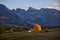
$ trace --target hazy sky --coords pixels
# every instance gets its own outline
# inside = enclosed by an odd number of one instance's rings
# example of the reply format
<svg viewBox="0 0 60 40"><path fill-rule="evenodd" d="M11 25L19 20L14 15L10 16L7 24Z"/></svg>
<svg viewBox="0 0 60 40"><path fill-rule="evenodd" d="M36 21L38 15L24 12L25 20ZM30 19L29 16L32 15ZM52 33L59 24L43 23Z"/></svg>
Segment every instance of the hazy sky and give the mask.
<svg viewBox="0 0 60 40"><path fill-rule="evenodd" d="M44 8L51 5L58 4L60 3L59 0L0 0L0 4L3 4L7 6L8 8L13 9L17 8L28 9L28 7L33 7L37 9Z"/></svg>

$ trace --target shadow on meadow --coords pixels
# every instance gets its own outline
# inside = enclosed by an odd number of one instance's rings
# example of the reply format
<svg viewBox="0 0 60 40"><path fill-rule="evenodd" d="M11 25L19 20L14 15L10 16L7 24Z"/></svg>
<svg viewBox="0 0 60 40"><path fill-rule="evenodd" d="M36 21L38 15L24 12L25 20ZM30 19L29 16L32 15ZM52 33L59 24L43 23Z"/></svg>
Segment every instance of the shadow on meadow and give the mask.
<svg viewBox="0 0 60 40"><path fill-rule="evenodd" d="M60 28L56 29L52 29L48 32L45 32L44 30L40 32L30 32L32 33L26 32L19 32L7 33L0 34L0 40L60 40Z"/></svg>

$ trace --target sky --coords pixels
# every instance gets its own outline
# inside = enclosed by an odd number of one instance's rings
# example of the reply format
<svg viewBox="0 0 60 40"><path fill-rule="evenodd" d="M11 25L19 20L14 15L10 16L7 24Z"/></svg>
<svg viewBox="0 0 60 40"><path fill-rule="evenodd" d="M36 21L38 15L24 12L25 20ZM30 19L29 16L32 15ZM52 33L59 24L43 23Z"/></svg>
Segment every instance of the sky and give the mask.
<svg viewBox="0 0 60 40"><path fill-rule="evenodd" d="M60 0L0 0L0 4L4 4L6 6L10 9L16 9L17 8L26 9L26 10L30 7L32 7L38 9L47 7L51 8L51 5L60 4Z"/></svg>

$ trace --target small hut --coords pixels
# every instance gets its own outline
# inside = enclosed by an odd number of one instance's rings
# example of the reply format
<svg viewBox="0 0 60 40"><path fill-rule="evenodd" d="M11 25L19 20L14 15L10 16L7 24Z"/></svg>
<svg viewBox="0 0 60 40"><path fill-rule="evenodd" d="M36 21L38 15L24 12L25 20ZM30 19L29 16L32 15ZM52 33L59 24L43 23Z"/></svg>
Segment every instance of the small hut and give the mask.
<svg viewBox="0 0 60 40"><path fill-rule="evenodd" d="M33 32L34 29L31 29L27 32Z"/></svg>
<svg viewBox="0 0 60 40"><path fill-rule="evenodd" d="M15 28L11 28L10 31L11 32L15 32Z"/></svg>
<svg viewBox="0 0 60 40"><path fill-rule="evenodd" d="M49 31L47 26L45 29L45 32L48 32Z"/></svg>

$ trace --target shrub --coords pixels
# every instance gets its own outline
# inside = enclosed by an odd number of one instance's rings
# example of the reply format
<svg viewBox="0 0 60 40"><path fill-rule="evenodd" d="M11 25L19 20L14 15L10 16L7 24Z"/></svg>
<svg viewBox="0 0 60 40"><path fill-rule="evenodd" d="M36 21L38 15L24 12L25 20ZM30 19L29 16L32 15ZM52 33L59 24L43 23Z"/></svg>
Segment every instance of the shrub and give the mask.
<svg viewBox="0 0 60 40"><path fill-rule="evenodd" d="M16 28L16 29L17 32L21 32L25 29L21 28Z"/></svg>
<svg viewBox="0 0 60 40"><path fill-rule="evenodd" d="M4 28L0 28L0 34L4 33L5 32Z"/></svg>

